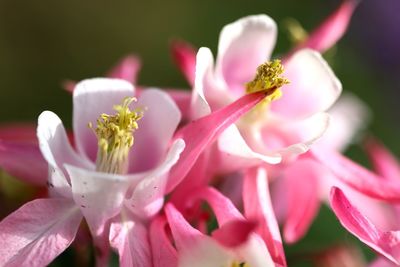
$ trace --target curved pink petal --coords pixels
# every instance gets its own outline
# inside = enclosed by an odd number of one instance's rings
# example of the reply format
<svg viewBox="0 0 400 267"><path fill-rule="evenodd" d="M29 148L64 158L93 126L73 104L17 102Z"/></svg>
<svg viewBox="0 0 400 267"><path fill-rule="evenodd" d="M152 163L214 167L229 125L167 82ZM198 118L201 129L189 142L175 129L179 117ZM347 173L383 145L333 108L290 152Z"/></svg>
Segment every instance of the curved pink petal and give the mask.
<svg viewBox="0 0 400 267"><path fill-rule="evenodd" d="M277 28L275 22L269 17L265 15L254 15L245 17L225 26L220 33L218 51L218 56L216 66L216 71L218 76L223 78L232 92L239 96L243 95L244 86L243 85L253 79L257 67L269 59L276 42L277 32Z"/></svg>
<svg viewBox="0 0 400 267"><path fill-rule="evenodd" d="M254 220L259 224L256 231L262 238L266 244L273 260L277 263L283 266L286 266L286 261L283 249L282 242L277 221L272 207L269 190L266 171L261 168L254 168L247 171L244 178L243 193L243 199L245 214L247 219Z"/></svg>
<svg viewBox="0 0 400 267"><path fill-rule="evenodd" d="M131 54L121 59L111 70L107 75L107 77L111 78L122 79L134 84L136 84L138 73L140 71L141 65L140 59L135 55Z"/></svg>
<svg viewBox="0 0 400 267"><path fill-rule="evenodd" d="M124 213L119 220L112 221L110 228L110 245L119 253L119 266L124 267L153 267L151 252L147 228L128 214Z"/></svg>
<svg viewBox="0 0 400 267"><path fill-rule="evenodd" d="M0 138L0 167L11 175L19 178L23 181L35 185L44 186L48 179L48 165L46 161L43 157L37 144L25 143L19 143L2 140Z"/></svg>
<svg viewBox="0 0 400 267"><path fill-rule="evenodd" d="M370 264L369 263L368 267L395 267L399 265L394 263L381 256L375 260Z"/></svg>
<svg viewBox="0 0 400 267"><path fill-rule="evenodd" d="M190 91L186 90L170 89L166 89L165 92L169 94L171 98L172 98L179 109L181 113L184 120L188 119L192 96Z"/></svg>
<svg viewBox="0 0 400 267"><path fill-rule="evenodd" d="M256 223L243 220L231 220L220 227L216 230L212 232L212 237L225 247L232 248L238 247L243 244L249 239L249 235L252 233L256 226Z"/></svg>
<svg viewBox="0 0 400 267"><path fill-rule="evenodd" d="M281 88L283 93L281 98L271 103L271 108L274 113L289 118L306 118L318 112L325 111L337 100L342 90L342 85L329 66L318 52L308 49L304 49L297 52L286 61L285 65L285 75L290 81L290 83Z"/></svg>
<svg viewBox="0 0 400 267"><path fill-rule="evenodd" d="M291 243L296 242L305 235L317 214L319 209L319 179L323 179L326 170L316 162L309 159L299 159L287 167L284 171L284 177L282 177L286 188L285 193L288 203L286 220L284 225L283 234L286 242Z"/></svg>
<svg viewBox="0 0 400 267"><path fill-rule="evenodd" d="M400 202L400 183L387 180L377 175L360 165L354 162L342 155L334 151L328 151L317 149L312 150L312 155L326 167L331 170L334 174L346 184L356 190L373 198L394 202Z"/></svg>
<svg viewBox="0 0 400 267"><path fill-rule="evenodd" d="M321 52L321 54L336 44L336 42L340 40L347 30L350 20L355 9L357 5L360 1L356 0L343 0L341 5L328 17L316 28L304 42L295 48L295 50L299 50L303 48L310 48Z"/></svg>
<svg viewBox="0 0 400 267"><path fill-rule="evenodd" d="M142 107L144 110L143 118L138 122L139 128L134 134L135 142L129 154L129 173L136 173L150 170L159 165L165 156L173 135L181 119L181 115L179 110L168 94L160 90L154 89L147 89L142 91L137 103L133 107Z"/></svg>
<svg viewBox="0 0 400 267"><path fill-rule="evenodd" d="M154 267L177 267L178 257L176 249L172 246L171 242L166 232L166 228L167 222L164 216L160 216L153 219L153 220L150 226L149 234L150 236L150 241L152 250L153 260Z"/></svg>
<svg viewBox="0 0 400 267"><path fill-rule="evenodd" d="M52 198L48 199L37 199L26 204L0 222L0 265L12 267L29 266L46 266L56 257L68 247L74 239L82 218L79 210L74 203L66 199L58 198L60 199Z"/></svg>
<svg viewBox="0 0 400 267"><path fill-rule="evenodd" d="M75 141L78 152L94 162L96 158L97 150L97 139L92 129L88 127L88 123L92 123L94 128L96 127L96 122L100 115L104 113L109 114L114 114L113 106L121 104L124 98L134 96L134 87L128 82L123 80L115 79L97 78L95 79L85 80L77 84L73 94L73 126L75 137Z"/></svg>
<svg viewBox="0 0 400 267"><path fill-rule="evenodd" d="M196 58L196 51L194 47L190 43L180 40L176 40L171 43L171 48L172 56L175 62L181 71L184 75L189 84L192 86L194 85L195 76Z"/></svg>
<svg viewBox="0 0 400 267"><path fill-rule="evenodd" d="M36 130L36 126L35 124L23 123L13 123L11 124L1 125L0 130L0 140L20 142L33 144L37 144L38 140L37 141Z"/></svg>
<svg viewBox="0 0 400 267"><path fill-rule="evenodd" d="M229 105L207 116L201 118L189 124L182 128L176 133L175 138L180 138L184 140L186 145L185 149L181 155L179 161L172 169L170 173L170 178L167 187L167 192L169 192L179 184L189 171L199 156L210 143L221 133L241 116L257 104L265 97L265 93L255 93L246 95Z"/></svg>
<svg viewBox="0 0 400 267"><path fill-rule="evenodd" d="M350 232L358 238L364 243L396 264L400 264L400 231L383 231L379 229L366 217L357 210L348 200L342 191L338 188L334 187L331 192L331 207L342 225Z"/></svg>

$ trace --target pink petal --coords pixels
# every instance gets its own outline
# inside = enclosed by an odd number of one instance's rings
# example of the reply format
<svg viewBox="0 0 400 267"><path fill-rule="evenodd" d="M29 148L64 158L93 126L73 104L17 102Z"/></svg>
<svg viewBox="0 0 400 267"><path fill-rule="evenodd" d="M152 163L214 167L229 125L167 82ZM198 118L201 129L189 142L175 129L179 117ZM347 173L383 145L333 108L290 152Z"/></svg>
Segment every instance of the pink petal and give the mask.
<svg viewBox="0 0 400 267"><path fill-rule="evenodd" d="M338 98L342 90L341 84L329 66L319 53L309 49L304 49L297 52L284 64L285 68L285 76L290 80L290 84L283 86L282 89L283 94L281 98L271 103L271 108L274 113L290 118L306 118L318 112L327 110Z"/></svg>
<svg viewBox="0 0 400 267"><path fill-rule="evenodd" d="M392 262L383 257L380 257L375 260L369 265L367 266L372 267L395 267L399 265Z"/></svg>
<svg viewBox="0 0 400 267"><path fill-rule="evenodd" d="M321 52L321 54L336 44L336 42L340 40L347 30L351 17L357 5L360 1L354 0L344 0L340 6L313 31L304 43L300 44L295 50L299 50L303 48L310 48Z"/></svg>
<svg viewBox="0 0 400 267"><path fill-rule="evenodd" d="M48 177L48 167L47 163L43 157L37 144L25 143L19 143L2 140L0 138L0 167L11 175L19 178L23 181L31 184L36 185L42 186L46 184Z"/></svg>
<svg viewBox="0 0 400 267"><path fill-rule="evenodd" d="M380 143L376 140L370 139L366 144L365 148L366 148L369 157L373 164L374 169L378 174L387 179L394 181L399 181L400 173L400 164L394 155L388 150L384 146L384 145Z"/></svg>
<svg viewBox="0 0 400 267"><path fill-rule="evenodd" d="M188 116L190 108L191 100L191 92L187 90L181 89L183 90L172 89L168 89L164 91L167 92L173 100L179 109L183 117L183 119L188 119L189 116Z"/></svg>
<svg viewBox="0 0 400 267"><path fill-rule="evenodd" d="M114 114L113 106L120 104L125 97L133 97L134 91L132 84L123 80L115 79L98 78L94 79L85 80L77 84L73 96L73 125L77 149L81 155L83 155L95 162L97 151L97 139L92 129L88 128L88 123L92 123L94 128L96 127L96 122L100 115L104 113L109 114Z"/></svg>
<svg viewBox="0 0 400 267"><path fill-rule="evenodd" d="M326 167L331 170L334 174L346 184L358 191L371 197L387 201L393 201L397 202L400 201L400 183L386 180L370 171L362 166L354 162L337 152L316 149L312 151L312 155Z"/></svg>
<svg viewBox="0 0 400 267"><path fill-rule="evenodd" d="M171 242L168 237L165 228L167 224L165 217L158 216L153 220L150 226L150 237L153 259L154 267L176 267L178 260L177 252L173 246L172 246Z"/></svg>
<svg viewBox="0 0 400 267"><path fill-rule="evenodd" d="M212 232L212 237L225 247L232 248L237 247L245 243L248 239L250 234L252 233L256 226L256 223L243 220L231 220L220 227L216 230Z"/></svg>
<svg viewBox="0 0 400 267"><path fill-rule="evenodd" d="M56 257L68 247L74 239L82 218L78 208L70 200L58 198L60 199L37 199L26 204L0 222L0 266L18 267L23 266L46 266Z"/></svg>
<svg viewBox="0 0 400 267"><path fill-rule="evenodd" d="M176 40L171 43L171 48L172 56L175 62L191 86L195 85L194 84L195 75L196 57L196 51L194 47L190 43L180 40Z"/></svg>
<svg viewBox="0 0 400 267"><path fill-rule="evenodd" d="M181 138L185 141L186 147L180 157L180 159L177 164L173 167L170 173L170 179L167 186L167 192L169 192L179 184L189 171L199 156L209 144L217 138L219 134L223 132L226 128L236 121L239 117L245 113L258 103L265 97L265 93L255 93L246 95L229 105L205 117L199 119L189 124L182 128L176 133L175 138Z"/></svg>
<svg viewBox="0 0 400 267"><path fill-rule="evenodd" d="M68 92L72 94L74 90L77 83L75 81L71 80L66 80L62 82L62 87Z"/></svg>
<svg viewBox="0 0 400 267"><path fill-rule="evenodd" d="M151 267L153 266L152 262L151 251L147 229L139 221L135 220L126 213L118 220L117 220L111 224L110 233L110 240L111 246L119 253L119 266L124 267Z"/></svg>
<svg viewBox="0 0 400 267"><path fill-rule="evenodd" d="M342 225L350 232L377 252L381 254L396 264L400 264L400 231L383 231L379 229L373 224L371 223L369 219L362 214L351 204L343 193L339 188L333 187L331 193L331 206Z"/></svg>
<svg viewBox="0 0 400 267"><path fill-rule="evenodd" d="M286 190L285 194L287 199L288 206L287 217L284 226L283 234L286 242L291 243L297 242L300 239L306 234L309 228L318 212L319 206L319 179L324 179L325 170L317 162L307 159L299 159L285 169L283 178Z"/></svg>
<svg viewBox="0 0 400 267"><path fill-rule="evenodd" d="M130 152L129 158L130 160L129 173L133 173L147 171L159 165L166 155L167 149L170 144L173 135L181 119L181 115L179 110L168 94L160 90L152 89L147 89L142 92L137 103L133 107L142 107L145 109L143 117L138 123L140 128L134 133L135 142L133 147Z"/></svg>
<svg viewBox="0 0 400 267"><path fill-rule="evenodd" d="M277 28L275 22L269 17L265 15L255 15L242 18L232 23L225 26L220 33L218 51L218 56L216 66L217 75L225 80L229 88L239 96L243 94L243 85L254 77L256 68L270 58L270 56L275 45L277 34Z"/></svg>
<svg viewBox="0 0 400 267"><path fill-rule="evenodd" d="M107 75L107 77L111 78L122 79L134 84L136 84L138 73L140 71L141 65L140 59L135 55L132 54L125 57L118 62L111 70Z"/></svg>
<svg viewBox="0 0 400 267"><path fill-rule="evenodd" d="M286 266L286 261L283 249L282 242L277 221L274 214L269 193L268 182L265 169L260 168L249 169L244 179L243 196L244 207L246 218L257 221L259 224L256 231L262 238L266 244L273 260L277 263L283 266Z"/></svg>
<svg viewBox="0 0 400 267"><path fill-rule="evenodd" d="M36 125L32 124L12 123L14 124L10 124L2 125L0 128L0 140L13 141L33 144L37 144L36 127Z"/></svg>

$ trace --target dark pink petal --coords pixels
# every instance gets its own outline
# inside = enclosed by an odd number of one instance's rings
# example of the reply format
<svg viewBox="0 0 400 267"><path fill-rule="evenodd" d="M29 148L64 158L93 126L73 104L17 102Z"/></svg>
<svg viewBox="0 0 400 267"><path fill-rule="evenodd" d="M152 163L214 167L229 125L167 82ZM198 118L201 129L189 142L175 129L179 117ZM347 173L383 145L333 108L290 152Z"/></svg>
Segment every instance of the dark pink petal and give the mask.
<svg viewBox="0 0 400 267"><path fill-rule="evenodd" d="M378 174L387 179L400 182L400 164L394 155L390 151L385 148L383 144L380 143L376 140L371 139L367 142L365 147L367 151L369 157L373 164L375 170Z"/></svg>
<svg viewBox="0 0 400 267"><path fill-rule="evenodd" d="M176 249L173 247L171 242L167 235L165 228L167 224L166 217L160 216L153 219L153 220L150 226L150 239L152 251L153 261L154 267L176 267L177 265L178 258Z"/></svg>
<svg viewBox="0 0 400 267"><path fill-rule="evenodd" d="M48 165L43 157L37 144L29 143L9 142L11 141L0 140L0 167L11 175L19 178L23 181L31 184L36 185L42 186L46 184L48 176Z"/></svg>
<svg viewBox="0 0 400 267"><path fill-rule="evenodd" d="M342 225L350 232L358 238L364 243L396 264L400 264L400 231L383 231L377 228L369 219L359 212L357 208L352 205L341 190L337 187L333 187L331 193L330 202L333 210Z"/></svg>
<svg viewBox="0 0 400 267"><path fill-rule="evenodd" d="M299 159L289 166L284 172L284 177L282 177L286 188L285 193L286 200L288 205L287 210L287 215L283 230L283 234L286 242L291 243L296 242L305 235L317 214L319 207L319 184L318 180L324 178L325 169L317 162L307 159Z"/></svg>
<svg viewBox="0 0 400 267"><path fill-rule="evenodd" d="M107 77L112 78L122 79L132 83L136 84L138 73L140 71L141 65L140 59L135 55L132 54L125 57L118 62L111 70L107 75Z"/></svg>
<svg viewBox="0 0 400 267"><path fill-rule="evenodd" d="M248 170L244 179L243 192L243 198L245 214L247 219L253 220L259 222L256 231L263 239L267 246L273 260L277 263L283 266L286 266L286 261L283 249L282 242L277 221L272 207L268 185L268 181L266 171L261 168L255 168Z"/></svg>
<svg viewBox="0 0 400 267"><path fill-rule="evenodd" d="M68 92L72 94L74 90L77 83L76 81L70 80L66 80L62 82L62 87Z"/></svg>
<svg viewBox="0 0 400 267"><path fill-rule="evenodd" d="M14 124L2 125L0 128L0 140L12 141L28 143L37 144L38 140L37 141L36 130L36 125L27 123L26 124L18 123L19 124Z"/></svg>
<svg viewBox="0 0 400 267"><path fill-rule="evenodd" d="M37 199L26 204L0 222L0 265L9 267L32 266L46 266L56 257L68 247L74 239L82 218L78 208L73 202L62 198L58 199L54 198L48 199Z"/></svg>
<svg viewBox="0 0 400 267"><path fill-rule="evenodd" d="M243 220L233 220L226 223L216 230L212 232L212 237L216 240L222 245L226 247L231 248L237 247L245 243L248 239L250 234L252 233L256 226L256 223Z"/></svg>
<svg viewBox="0 0 400 267"><path fill-rule="evenodd" d="M344 0L340 6L317 28L313 31L305 42L294 49L297 50L304 48L310 48L321 52L322 53L332 47L344 35L348 27L350 20L355 8L359 1L357 0Z"/></svg>
<svg viewBox="0 0 400 267"><path fill-rule="evenodd" d="M201 118L187 125L179 130L175 136L175 138L182 138L185 142L186 146L177 164L172 169L170 173L170 179L167 188L167 192L169 192L176 187L187 174L199 156L210 143L216 139L218 135L258 103L265 97L265 93L255 93L246 95L229 105L207 116Z"/></svg>
<svg viewBox="0 0 400 267"><path fill-rule="evenodd" d="M119 219L111 223L110 232L110 245L119 253L119 266L124 267L152 267L151 250L147 230L144 225L137 221L126 213L124 213Z"/></svg>
<svg viewBox="0 0 400 267"><path fill-rule="evenodd" d="M334 151L328 151L317 149L312 149L312 155L325 166L329 169L340 179L346 184L356 190L373 198L395 202L400 202L400 183L386 180L370 171L362 166L352 161L346 157Z"/></svg>
<svg viewBox="0 0 400 267"><path fill-rule="evenodd" d="M189 43L184 41L178 40L180 41L173 41L171 45L171 50L173 59L191 86L194 84L195 75L196 57L196 49Z"/></svg>

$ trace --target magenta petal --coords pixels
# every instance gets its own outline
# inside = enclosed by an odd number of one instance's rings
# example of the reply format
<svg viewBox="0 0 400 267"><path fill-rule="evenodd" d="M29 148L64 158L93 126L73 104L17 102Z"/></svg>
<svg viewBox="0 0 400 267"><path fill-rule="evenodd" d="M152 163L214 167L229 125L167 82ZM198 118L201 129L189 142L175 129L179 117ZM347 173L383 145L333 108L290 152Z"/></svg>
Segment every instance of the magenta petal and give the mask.
<svg viewBox="0 0 400 267"><path fill-rule="evenodd" d="M37 144L38 140L37 141L36 130L36 125L27 123L25 124L20 123L16 124L2 125L0 128L0 140L13 141L28 143Z"/></svg>
<svg viewBox="0 0 400 267"><path fill-rule="evenodd" d="M196 60L196 50L192 45L187 42L179 40L180 41L172 41L171 48L172 56L175 62L183 74L190 85L194 85L195 76Z"/></svg>
<svg viewBox="0 0 400 267"><path fill-rule="evenodd" d="M292 243L296 242L305 235L313 220L317 214L319 207L319 186L318 179L323 179L325 170L317 162L307 159L305 160L298 160L289 166L285 171L284 176L284 180L286 191L288 207L287 208L287 216L283 231L285 242Z"/></svg>
<svg viewBox="0 0 400 267"><path fill-rule="evenodd" d="M124 267L152 267L151 253L147 230L142 224L137 221L135 221L126 213L121 217L120 221L112 222L110 229L110 242L112 247L117 250L119 257L119 266Z"/></svg>
<svg viewBox="0 0 400 267"><path fill-rule="evenodd" d="M229 248L234 248L239 246L243 244L248 240L249 236L253 231L256 226L256 223L243 220L231 220L220 227L216 230L212 232L212 237L216 240L222 245Z"/></svg>
<svg viewBox="0 0 400 267"><path fill-rule="evenodd" d="M176 187L186 175L194 164L197 159L207 146L218 137L218 135L258 103L265 97L265 93L255 93L246 95L229 105L207 116L201 118L187 125L179 130L175 136L175 138L182 138L187 145L182 153L178 162L171 170L170 175L170 179L167 186L167 192L169 192Z"/></svg>
<svg viewBox="0 0 400 267"><path fill-rule="evenodd" d="M154 267L176 267L178 259L177 253L175 249L172 245L166 233L165 229L167 222L165 218L160 216L155 218L151 224L150 229L150 239L152 251Z"/></svg>
<svg viewBox="0 0 400 267"><path fill-rule="evenodd" d="M294 50L298 50L304 48L310 48L321 52L322 53L332 47L345 33L348 27L350 20L355 8L359 1L355 0L344 0L342 4L316 29L311 33L307 40Z"/></svg>
<svg viewBox="0 0 400 267"><path fill-rule="evenodd" d="M400 201L400 183L386 180L382 177L378 176L362 166L354 162L337 152L313 149L312 152L313 156L336 175L340 179L346 184L356 190L373 198L389 201L398 202Z"/></svg>
<svg viewBox="0 0 400 267"><path fill-rule="evenodd" d="M341 224L350 232L367 245L393 262L400 265L400 231L383 231L379 229L366 217L357 210L349 201L344 194L339 188L333 187L331 191L331 195L330 200L332 209L338 218Z"/></svg>
<svg viewBox="0 0 400 267"><path fill-rule="evenodd" d="M70 201L66 199L37 199L26 204L0 222L0 265L9 267L32 266L46 266L56 257L68 247L74 239L82 218L78 208Z"/></svg>
<svg viewBox="0 0 400 267"><path fill-rule="evenodd" d="M138 73L140 71L141 65L140 59L135 55L132 54L125 57L116 64L107 75L107 77L112 78L122 79L132 83L136 84Z"/></svg>
<svg viewBox="0 0 400 267"><path fill-rule="evenodd" d="M273 260L277 263L283 266L286 266L286 261L283 250L282 242L277 221L272 207L268 185L268 181L265 170L260 168L249 169L244 179L243 192L243 199L246 218L257 221L259 224L256 231L262 237L266 244Z"/></svg>
<svg viewBox="0 0 400 267"><path fill-rule="evenodd" d="M11 175L19 178L23 181L32 184L41 186L45 185L48 177L48 164L44 159L37 144L23 143L18 143L0 140L0 167Z"/></svg>

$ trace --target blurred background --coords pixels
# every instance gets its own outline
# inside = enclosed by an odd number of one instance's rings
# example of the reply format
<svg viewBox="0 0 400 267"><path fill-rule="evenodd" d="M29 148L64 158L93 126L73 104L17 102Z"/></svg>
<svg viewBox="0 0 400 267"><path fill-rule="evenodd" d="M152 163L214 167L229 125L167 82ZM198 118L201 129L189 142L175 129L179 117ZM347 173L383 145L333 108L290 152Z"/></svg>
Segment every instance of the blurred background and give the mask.
<svg viewBox="0 0 400 267"><path fill-rule="evenodd" d="M173 63L169 51L170 41L176 39L187 40L197 47L208 46L216 53L219 32L224 25L246 15L262 13L269 14L279 25L279 35L275 54L285 53L291 46L283 21L288 18L296 18L308 32L313 29L341 3L337 0L290 0L270 1L252 0L248 1L208 0L133 1L79 0L60 1L44 0L38 1L0 0L0 123L15 122L34 122L43 110L52 110L60 116L68 128L71 124L71 96L60 86L65 79L77 80L104 75L119 59L132 52L141 57L143 65L138 84L165 87L188 88L187 84ZM400 110L398 102L400 98L400 16L400 0L363 0L355 12L348 32L338 44L331 62L334 70L343 84L345 91L355 92L369 107L373 116L367 132L380 138L396 155L400 155ZM307 260L305 255L314 249L321 250L327 245L342 241L357 243L352 237L341 229L333 215L326 207L321 213L316 223L325 227L313 227L309 236L299 244L287 248L290 266L304 266L293 263ZM69 259L65 256L55 262L53 266L61 266ZM350 149L350 155L363 160L357 149Z"/></svg>

